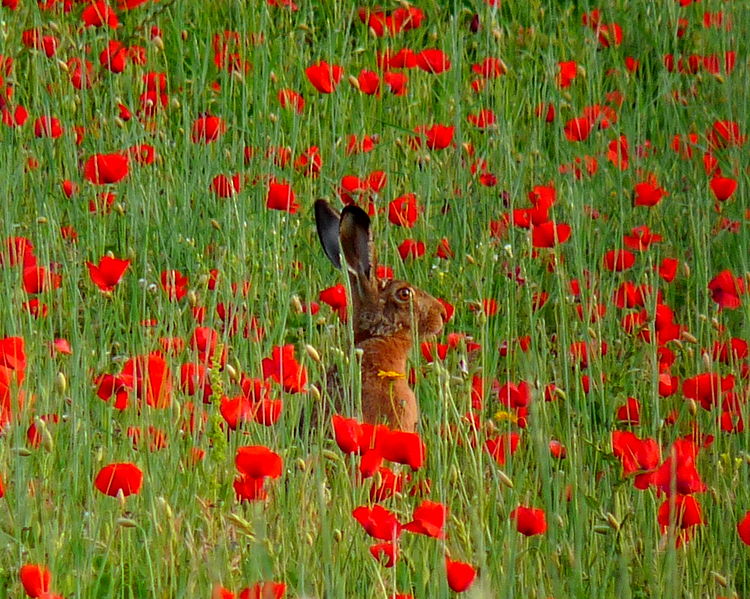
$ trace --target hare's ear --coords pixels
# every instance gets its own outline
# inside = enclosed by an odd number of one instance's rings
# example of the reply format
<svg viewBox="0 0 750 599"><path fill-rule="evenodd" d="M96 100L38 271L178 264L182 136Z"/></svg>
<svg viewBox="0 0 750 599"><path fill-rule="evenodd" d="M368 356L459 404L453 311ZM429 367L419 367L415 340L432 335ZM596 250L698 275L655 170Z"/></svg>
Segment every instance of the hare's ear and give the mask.
<svg viewBox="0 0 750 599"><path fill-rule="evenodd" d="M349 271L352 279L357 281L359 292L363 295L372 290L376 266L375 261L370 218L365 211L354 205L348 205L342 210L339 232L340 245Z"/></svg>
<svg viewBox="0 0 750 599"><path fill-rule="evenodd" d="M326 255L336 268L341 268L339 236L340 216L338 212L332 208L326 200L320 199L315 201L314 205L316 226L319 239Z"/></svg>

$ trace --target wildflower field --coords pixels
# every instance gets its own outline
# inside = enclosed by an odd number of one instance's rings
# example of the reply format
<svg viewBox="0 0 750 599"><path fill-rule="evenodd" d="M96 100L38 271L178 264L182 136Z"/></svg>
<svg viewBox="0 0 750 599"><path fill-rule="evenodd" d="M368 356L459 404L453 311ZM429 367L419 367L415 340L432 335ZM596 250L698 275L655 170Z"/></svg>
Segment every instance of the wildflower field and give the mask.
<svg viewBox="0 0 750 599"><path fill-rule="evenodd" d="M743 1L691 0L369 2L293 0L1 0L0 5L0 514L0 596L79 599L442 598L750 598L750 396L749 4ZM362 423L359 357L353 346L349 282L324 256L315 228L313 202L360 205L372 218L381 276L403 279L440 299L450 318L437 338L416 340L405 374L420 403L417 434ZM346 404L334 406L329 389L334 366Z"/></svg>

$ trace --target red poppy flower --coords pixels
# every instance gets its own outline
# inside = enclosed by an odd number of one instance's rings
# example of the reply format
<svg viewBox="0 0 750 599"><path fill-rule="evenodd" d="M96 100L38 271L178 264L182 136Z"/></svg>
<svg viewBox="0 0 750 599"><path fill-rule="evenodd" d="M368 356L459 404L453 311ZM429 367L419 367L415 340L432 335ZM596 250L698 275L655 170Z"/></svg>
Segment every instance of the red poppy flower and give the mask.
<svg viewBox="0 0 750 599"><path fill-rule="evenodd" d="M375 95L379 93L380 83L380 78L376 72L364 69L360 71L360 72L356 80L356 87L363 93L369 95Z"/></svg>
<svg viewBox="0 0 750 599"><path fill-rule="evenodd" d="M638 425L640 421L640 403L636 398L628 397L625 404L619 406L616 411L616 420L622 424Z"/></svg>
<svg viewBox="0 0 750 599"><path fill-rule="evenodd" d="M691 439L677 439L671 447L669 455L653 475L652 484L660 491L668 496L676 495L688 495L706 490L706 486L702 481L695 464L699 448Z"/></svg>
<svg viewBox="0 0 750 599"><path fill-rule="evenodd" d="M416 54L416 66L422 70L430 73L437 74L443 73L451 68L451 63L449 57L442 50L436 49L426 49Z"/></svg>
<svg viewBox="0 0 750 599"><path fill-rule="evenodd" d="M166 361L159 352L153 352L149 354L136 356L126 361L122 370L121 376L131 376L135 384L136 393L138 398L145 402L148 406L159 409L164 409L170 406L172 401L172 375Z"/></svg>
<svg viewBox="0 0 750 599"><path fill-rule="evenodd" d="M438 242L435 254L439 258L447 260L454 257L454 253L451 247L450 243L448 239L444 237Z"/></svg>
<svg viewBox="0 0 750 599"><path fill-rule="evenodd" d="M100 27L106 25L113 29L119 27L119 20L114 10L103 0L96 0L90 2L82 12L81 18L85 26L90 27Z"/></svg>
<svg viewBox="0 0 750 599"><path fill-rule="evenodd" d="M531 389L529 385L526 381L522 381L517 385L511 382L506 383L498 388L498 399L503 406L513 409L521 407L527 407L531 401Z"/></svg>
<svg viewBox="0 0 750 599"><path fill-rule="evenodd" d="M506 74L507 68L503 61L494 57L489 57L484 59L481 63L474 63L471 68L473 72L485 78L495 78Z"/></svg>
<svg viewBox="0 0 750 599"><path fill-rule="evenodd" d="M204 327L200 326L195 328L190 338L190 347L198 352L198 358L201 363L206 364L211 363L215 349L219 340L219 333L214 329L210 327Z"/></svg>
<svg viewBox="0 0 750 599"><path fill-rule="evenodd" d="M311 84L321 93L330 94L335 90L343 75L343 67L334 64L332 65L325 61L320 61L308 67L305 71L307 77Z"/></svg>
<svg viewBox="0 0 750 599"><path fill-rule="evenodd" d="M115 183L125 178L129 172L129 161L127 155L116 153L111 154L96 154L90 157L84 164L84 177L91 182L97 185Z"/></svg>
<svg viewBox="0 0 750 599"><path fill-rule="evenodd" d="M95 479L94 486L102 493L114 497L120 492L125 496L139 493L141 489L143 481L143 473L136 465L129 463L115 463L104 467L100 470Z"/></svg>
<svg viewBox="0 0 750 599"><path fill-rule="evenodd" d="M424 255L426 250L426 247L424 242L411 239L405 239L398 247L399 254L404 261L408 258L418 258Z"/></svg>
<svg viewBox="0 0 750 599"><path fill-rule="evenodd" d="M103 374L98 376L94 380L94 384L97 385L97 396L103 400L108 401L114 396L115 398L114 407L119 410L123 410L127 408L129 401L129 394L134 388L134 381L132 375L123 375Z"/></svg>
<svg viewBox="0 0 750 599"><path fill-rule="evenodd" d="M335 413L332 417L332 423L334 430L334 436L337 444L343 452L349 454L354 453L361 454L374 449L374 438L380 432L388 428L382 425L375 426L365 423L361 423L354 419L345 418Z"/></svg>
<svg viewBox="0 0 750 599"><path fill-rule="evenodd" d="M635 262L635 255L631 252L627 250L609 250L604 254L603 264L604 268L612 272L621 272L632 268Z"/></svg>
<svg viewBox="0 0 750 599"><path fill-rule="evenodd" d="M391 93L397 96L402 96L406 94L407 90L406 86L408 82L408 76L404 73L392 71L387 71L383 73L383 81L387 86Z"/></svg>
<svg viewBox="0 0 750 599"><path fill-rule="evenodd" d="M30 265L35 263L36 259L33 251L34 247L31 241L25 237L7 237L3 245L4 246L0 252L0 267L13 266L19 264Z"/></svg>
<svg viewBox="0 0 750 599"><path fill-rule="evenodd" d="M550 248L554 247L558 244L566 242L570 237L572 231L571 226L565 223L557 223L553 221L546 221L532 227L532 246L536 248Z"/></svg>
<svg viewBox="0 0 750 599"><path fill-rule="evenodd" d="M613 46L618 46L622 44L623 36L622 27L616 23L610 24L600 24L595 29L599 43L603 47L607 48Z"/></svg>
<svg viewBox="0 0 750 599"><path fill-rule="evenodd" d="M398 547L395 543L389 541L370 546L369 550L374 559L387 568L390 568L394 566L399 554Z"/></svg>
<svg viewBox="0 0 750 599"><path fill-rule="evenodd" d="M450 559L446 557L445 562L446 574L449 587L455 592L461 593L469 589L472 585L476 577L476 569L468 563Z"/></svg>
<svg viewBox="0 0 750 599"><path fill-rule="evenodd" d="M737 188L737 181L732 178L718 176L714 176L710 181L710 189L718 201L726 201L733 195Z"/></svg>
<svg viewBox="0 0 750 599"><path fill-rule="evenodd" d="M494 112L490 109L481 109L477 114L470 114L466 117L468 122L480 129L484 129L497 123L497 118Z"/></svg>
<svg viewBox="0 0 750 599"><path fill-rule="evenodd" d="M310 146L295 159L294 165L295 169L301 172L306 176L316 177L319 176L322 166L322 160L318 146Z"/></svg>
<svg viewBox="0 0 750 599"><path fill-rule="evenodd" d="M294 215L299 210L299 205L296 201L296 197L291 185L285 182L272 180L268 185L268 189L266 199L266 207L270 209L286 211Z"/></svg>
<svg viewBox="0 0 750 599"><path fill-rule="evenodd" d="M238 500L242 502L249 501L261 501L267 499L267 492L265 488L265 478L254 478L241 473L233 482L233 487Z"/></svg>
<svg viewBox="0 0 750 599"><path fill-rule="evenodd" d="M45 566L34 564L26 564L19 569L19 577L25 592L28 597L35 598L41 598L49 593L51 581L51 571Z"/></svg>
<svg viewBox="0 0 750 599"><path fill-rule="evenodd" d="M614 455L620 460L623 468L623 477L636 473L640 475L655 471L659 465L661 458L659 444L655 439L640 439L630 431L613 431L611 435L611 441ZM649 478L645 486L636 481L637 488L644 488L648 486Z"/></svg>
<svg viewBox="0 0 750 599"><path fill-rule="evenodd" d="M423 135L427 147L432 150L441 150L446 148L452 143L455 129L455 127L437 124L430 127L424 126L419 126L414 129L419 136L414 140L416 144L421 144Z"/></svg>
<svg viewBox="0 0 750 599"><path fill-rule="evenodd" d="M38 294L50 290L59 288L62 281L62 276L54 272L50 269L33 264L24 268L22 275L22 282L24 291L29 294Z"/></svg>
<svg viewBox="0 0 750 599"><path fill-rule="evenodd" d="M344 321L346 317L347 302L346 291L344 284L338 284L321 291L318 296L320 301L330 306L334 310L338 312L339 316Z"/></svg>
<svg viewBox="0 0 750 599"><path fill-rule="evenodd" d="M395 199L389 203L388 212L389 221L396 225L412 228L416 222L420 211L420 207L418 203L415 193L409 193Z"/></svg>
<svg viewBox="0 0 750 599"><path fill-rule="evenodd" d="M715 341L713 347L711 354L714 359L726 364L734 362L740 362L746 358L749 354L748 349L749 347L748 342L741 338L733 337L726 342Z"/></svg>
<svg viewBox="0 0 750 599"><path fill-rule="evenodd" d="M664 501L659 508L658 512L657 519L663 530L666 530L672 523L678 530L684 530L697 525L704 524L703 520L701 507L698 501L693 497L689 495L678 495Z"/></svg>
<svg viewBox="0 0 750 599"><path fill-rule="evenodd" d="M180 388L183 393L190 396L195 395L200 389L204 401L208 400L212 393L212 389L208 375L208 368L204 363L194 362L188 362L181 365L180 370Z"/></svg>
<svg viewBox="0 0 750 599"><path fill-rule="evenodd" d="M737 525L737 531L740 538L743 543L750 546L750 511L747 511L741 521Z"/></svg>
<svg viewBox="0 0 750 599"><path fill-rule="evenodd" d="M520 440L520 435L514 432L503 434L496 437L485 440L484 448L496 462L500 466L504 465L508 457L517 451Z"/></svg>
<svg viewBox="0 0 750 599"><path fill-rule="evenodd" d="M286 392L291 393L295 393L306 392L307 373L304 367L296 361L294 354L295 350L293 344L288 344L283 346L275 346L272 350L272 357L262 359L261 365L264 379L271 378L281 385Z"/></svg>
<svg viewBox="0 0 750 599"><path fill-rule="evenodd" d="M92 281L103 291L108 292L113 290L121 280L125 272L130 264L130 260L125 260L104 256L100 258L98 265L91 262L86 262L87 267Z"/></svg>
<svg viewBox="0 0 750 599"><path fill-rule="evenodd" d="M724 148L732 146L743 146L746 140L746 136L742 135L738 123L731 121L722 121L716 120L707 134L708 141L714 148Z"/></svg>
<svg viewBox="0 0 750 599"><path fill-rule="evenodd" d="M235 195L241 191L242 183L242 179L240 174L236 174L231 177L223 174L219 174L212 179L209 189L213 193L220 198L228 198Z"/></svg>
<svg viewBox="0 0 750 599"><path fill-rule="evenodd" d="M651 232L650 228L646 225L642 225L631 229L630 235L624 235L623 239L624 243L628 248L639 251L647 250L651 244L661 242L663 238L661 235Z"/></svg>
<svg viewBox="0 0 750 599"><path fill-rule="evenodd" d="M741 277L735 277L731 271L727 269L720 272L709 282L708 287L712 297L713 301L717 303L722 310L724 308L733 309L740 307L742 303L741 296L746 293L745 280Z"/></svg>
<svg viewBox="0 0 750 599"><path fill-rule="evenodd" d="M365 135L359 138L355 135L350 135L347 142L346 154L349 155L371 152L374 148L378 140L376 136Z"/></svg>
<svg viewBox="0 0 750 599"><path fill-rule="evenodd" d="M370 508L365 506L361 506L354 509L352 513L353 517L361 524L367 534L374 538L386 541L392 541L399 538L402 531L402 527L395 514L379 505L375 505Z"/></svg>
<svg viewBox="0 0 750 599"><path fill-rule="evenodd" d="M593 129L593 125L590 119L586 117L578 117L567 121L564 127L564 133L569 142L577 142L586 140L589 136Z"/></svg>
<svg viewBox="0 0 750 599"><path fill-rule="evenodd" d="M34 134L36 138L47 137L54 139L61 137L64 131L59 120L55 117L47 116L40 116L34 123Z"/></svg>
<svg viewBox="0 0 750 599"><path fill-rule="evenodd" d="M275 479L280 477L282 473L283 463L281 456L264 446L243 446L238 448L235 457L235 465L238 471L243 475L252 478L259 479L267 477Z"/></svg>
<svg viewBox="0 0 750 599"><path fill-rule="evenodd" d="M102 67L116 74L122 73L126 69L128 58L128 48L120 42L116 40L110 40L106 48L99 54L99 61Z"/></svg>
<svg viewBox="0 0 750 599"><path fill-rule="evenodd" d="M560 88L565 88L569 87L572 81L577 77L578 71L578 64L574 61L566 61L562 62L558 62L558 68L557 83Z"/></svg>
<svg viewBox="0 0 750 599"><path fill-rule="evenodd" d="M214 116L209 113L205 113L197 118L193 123L191 137L193 143L210 143L215 141L221 137L226 131L227 127L225 121L220 117Z"/></svg>
<svg viewBox="0 0 750 599"><path fill-rule="evenodd" d="M682 390L684 396L697 402L706 410L710 410L715 406L719 404L723 394L733 389L735 382L734 375L729 375L723 376L714 372L707 372L688 378L683 381Z"/></svg>
<svg viewBox="0 0 750 599"><path fill-rule="evenodd" d="M522 535L529 536L539 535L545 533L547 529L546 517L543 509L533 508L520 505L510 513L510 519L516 521L516 528Z"/></svg>
<svg viewBox="0 0 750 599"><path fill-rule="evenodd" d="M240 591L238 599L282 599L286 592L286 584L275 582L267 581L257 583L251 587L246 588ZM295 6L287 0L278 0L279 3L285 3L291 7ZM291 9L296 11L296 8Z"/></svg>
<svg viewBox="0 0 750 599"><path fill-rule="evenodd" d="M382 53L377 51L376 58L377 66L382 70L412 68L416 67L417 59L416 54L411 50L407 48L404 48L393 54L388 50Z"/></svg>
<svg viewBox="0 0 750 599"><path fill-rule="evenodd" d="M186 295L188 289L189 279L178 270L166 270L161 272L160 279L161 285L168 297L172 301L178 301Z"/></svg>
<svg viewBox="0 0 750 599"><path fill-rule="evenodd" d="M412 521L403 526L403 530L431 537L440 539L444 538L445 534L444 528L448 513L448 509L444 504L427 500L423 500L421 504L414 510Z"/></svg>
<svg viewBox="0 0 750 599"><path fill-rule="evenodd" d="M648 182L636 183L634 190L633 204L636 206L643 206L652 207L659 203L664 196L669 195L664 189L660 187L654 182Z"/></svg>
<svg viewBox="0 0 750 599"><path fill-rule="evenodd" d="M282 108L291 108L298 114L302 114L304 111L305 101L303 96L294 90L288 89L283 89L278 92L278 101Z"/></svg>
<svg viewBox="0 0 750 599"><path fill-rule="evenodd" d="M417 470L422 467L426 458L426 445L422 440L418 433L394 430L390 431L386 429L376 436L376 449L383 458L389 461L411 466L412 470Z"/></svg>

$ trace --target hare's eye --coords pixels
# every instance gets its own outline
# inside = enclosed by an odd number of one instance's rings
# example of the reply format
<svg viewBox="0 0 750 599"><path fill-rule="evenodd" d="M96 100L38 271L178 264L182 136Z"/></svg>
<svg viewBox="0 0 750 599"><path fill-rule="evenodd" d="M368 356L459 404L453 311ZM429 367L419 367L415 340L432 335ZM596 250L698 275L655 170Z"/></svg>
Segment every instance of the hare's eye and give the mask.
<svg viewBox="0 0 750 599"><path fill-rule="evenodd" d="M411 299L413 291L410 287L402 287L397 290L396 294L396 298L400 301L405 302Z"/></svg>

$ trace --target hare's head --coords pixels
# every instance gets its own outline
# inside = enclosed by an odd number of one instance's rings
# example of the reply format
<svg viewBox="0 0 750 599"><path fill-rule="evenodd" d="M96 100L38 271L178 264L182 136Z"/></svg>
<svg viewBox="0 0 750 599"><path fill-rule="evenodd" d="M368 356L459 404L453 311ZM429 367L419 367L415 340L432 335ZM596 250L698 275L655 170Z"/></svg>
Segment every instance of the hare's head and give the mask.
<svg viewBox="0 0 750 599"><path fill-rule="evenodd" d="M376 275L377 265L374 251L370 219L366 212L354 205L346 206L339 215L324 199L315 202L315 215L318 234L325 253L338 269L344 264L349 274L352 293L355 344L370 338L411 337L415 331L420 337L440 333L446 318L445 308L434 297L405 281L399 280L379 280ZM341 254L345 257L342 265Z"/></svg>

